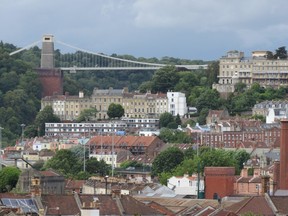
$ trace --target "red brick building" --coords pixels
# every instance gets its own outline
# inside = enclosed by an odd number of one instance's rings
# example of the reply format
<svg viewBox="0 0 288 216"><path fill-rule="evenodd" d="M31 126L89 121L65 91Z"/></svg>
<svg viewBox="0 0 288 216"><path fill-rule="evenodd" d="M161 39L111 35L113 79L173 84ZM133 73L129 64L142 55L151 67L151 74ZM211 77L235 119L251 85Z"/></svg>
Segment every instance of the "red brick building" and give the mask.
<svg viewBox="0 0 288 216"><path fill-rule="evenodd" d="M155 157L160 151L164 144L164 142L157 137L155 136L95 136L89 141L90 151L92 155L95 152L103 151L108 150L112 151L112 144L113 146L115 151L118 150L116 149L121 150L121 149L130 151L133 155L144 155L151 156Z"/></svg>
<svg viewBox="0 0 288 216"><path fill-rule="evenodd" d="M210 199L228 196L233 195L234 189L234 183L235 179L234 174L235 176L235 167L205 167L204 169L205 183L205 197L206 199Z"/></svg>

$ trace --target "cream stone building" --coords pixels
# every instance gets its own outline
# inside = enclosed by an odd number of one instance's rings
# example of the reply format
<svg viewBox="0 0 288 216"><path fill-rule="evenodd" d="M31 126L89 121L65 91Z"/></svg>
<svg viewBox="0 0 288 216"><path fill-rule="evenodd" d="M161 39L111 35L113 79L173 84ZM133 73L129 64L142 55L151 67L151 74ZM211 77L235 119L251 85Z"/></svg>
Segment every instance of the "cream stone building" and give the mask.
<svg viewBox="0 0 288 216"><path fill-rule="evenodd" d="M79 92L79 96L72 96L66 93L65 95L61 95L47 96L41 99L41 110L45 108L47 106L51 106L53 110L55 115L56 115L62 120L70 120L70 121L74 120L78 118L82 110L87 109L91 107L91 100L89 97L85 97L83 92Z"/></svg>
<svg viewBox="0 0 288 216"><path fill-rule="evenodd" d="M95 88L91 97L91 103L93 108L94 106L97 110L97 119L107 119L109 118L107 114L108 108L111 103L120 104L122 105L123 103L123 94L128 92L128 88L120 89L114 89L110 87L109 89L101 89Z"/></svg>
<svg viewBox="0 0 288 216"><path fill-rule="evenodd" d="M41 104L41 109L48 105L52 106L55 115L59 116L62 121L65 120L72 121L77 119L82 111L86 109L93 108L97 108L97 113L94 120L100 119L102 120L109 119L107 113L110 103L121 104L124 109L124 118L159 118L162 113L169 112L175 117L178 113L182 117L187 114L187 107L185 94L178 92L169 92L166 94L161 93L153 94L149 92L144 94L138 93L129 93L127 88L119 89L115 89L111 88L107 89L101 89L95 88L92 93L91 97L84 96L83 92L80 92L78 96L71 96L68 94L63 95L47 96L42 99Z"/></svg>
<svg viewBox="0 0 288 216"><path fill-rule="evenodd" d="M253 51L252 56L248 58L244 57L244 53L236 50L227 52L226 56L221 57L219 61L219 72L218 76L219 80L218 84L214 84L213 88L218 90L221 93L235 92L235 84L240 83L245 83L249 87L255 82L259 83L262 87L278 87L284 85L288 85L288 59L267 59L268 51Z"/></svg>

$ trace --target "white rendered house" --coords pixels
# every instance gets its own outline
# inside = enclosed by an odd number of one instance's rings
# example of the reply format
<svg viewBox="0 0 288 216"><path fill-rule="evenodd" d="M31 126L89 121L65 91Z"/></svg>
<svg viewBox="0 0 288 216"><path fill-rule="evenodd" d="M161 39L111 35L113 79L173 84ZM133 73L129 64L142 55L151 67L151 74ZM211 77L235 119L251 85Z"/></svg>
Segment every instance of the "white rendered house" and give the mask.
<svg viewBox="0 0 288 216"><path fill-rule="evenodd" d="M184 117L187 113L187 108L186 97L184 93L178 92L167 92L168 104L168 112L172 114L173 116L177 116L178 113L181 116L179 117Z"/></svg>
<svg viewBox="0 0 288 216"><path fill-rule="evenodd" d="M197 195L198 189L198 177L196 174L191 176L187 175L182 176L178 177L174 176L168 179L167 182L167 187L175 191L175 194L180 195ZM204 189L204 181L201 177L199 183L199 191L203 191Z"/></svg>

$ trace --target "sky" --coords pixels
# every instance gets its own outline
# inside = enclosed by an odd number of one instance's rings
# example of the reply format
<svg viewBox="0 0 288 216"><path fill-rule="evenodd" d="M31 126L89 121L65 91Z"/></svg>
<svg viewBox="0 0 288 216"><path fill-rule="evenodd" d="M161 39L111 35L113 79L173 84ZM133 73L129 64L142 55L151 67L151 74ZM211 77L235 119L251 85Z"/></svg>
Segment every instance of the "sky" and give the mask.
<svg viewBox="0 0 288 216"><path fill-rule="evenodd" d="M217 60L231 50L243 51L247 57L251 56L251 52L257 50L268 50L273 52L279 47L288 45L288 21L287 17L288 5L288 0L172 0L45 0L0 0L0 40L6 43L10 43L20 48L40 40L44 34L54 34L55 48L61 49L61 45L57 46L57 40L80 48L97 53L124 55L131 55L135 57L155 58L170 57L194 60Z"/></svg>

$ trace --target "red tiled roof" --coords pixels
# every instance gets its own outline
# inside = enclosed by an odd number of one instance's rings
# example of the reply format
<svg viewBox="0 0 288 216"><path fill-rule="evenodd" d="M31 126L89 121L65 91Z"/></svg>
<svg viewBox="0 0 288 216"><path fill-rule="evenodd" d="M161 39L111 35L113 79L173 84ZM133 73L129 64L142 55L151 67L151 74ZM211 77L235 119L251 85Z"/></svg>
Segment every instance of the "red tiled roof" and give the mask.
<svg viewBox="0 0 288 216"><path fill-rule="evenodd" d="M66 185L65 183L65 188L70 189L77 189L82 188L85 182L85 180L75 180L69 179L65 181Z"/></svg>
<svg viewBox="0 0 288 216"><path fill-rule="evenodd" d="M127 195L123 196L121 196L121 202L124 209L126 215L160 215L160 212L150 207L139 201L138 201L132 197Z"/></svg>
<svg viewBox="0 0 288 216"><path fill-rule="evenodd" d="M147 146L151 145L154 141L158 139L160 141L161 141L158 137L154 136L96 136L89 140L90 145L112 145L113 142L115 147L119 147L123 145L130 146L140 145Z"/></svg>
<svg viewBox="0 0 288 216"><path fill-rule="evenodd" d="M159 204L153 201L152 202L148 204L151 208L156 209L157 211L162 213L163 214L170 216L170 215L173 216L175 215L175 213L171 211L167 208L166 207Z"/></svg>
<svg viewBox="0 0 288 216"><path fill-rule="evenodd" d="M277 209L279 214L284 215L288 215L288 197L286 196L274 196L270 197L270 198Z"/></svg>
<svg viewBox="0 0 288 216"><path fill-rule="evenodd" d="M46 206L47 210L47 215L74 215L81 214L81 212L79 209L75 199L73 195L42 195L41 198L41 200L45 208Z"/></svg>
<svg viewBox="0 0 288 216"><path fill-rule="evenodd" d="M237 183L249 183L252 177L252 176L248 177L240 177L237 181Z"/></svg>
<svg viewBox="0 0 288 216"><path fill-rule="evenodd" d="M243 200L239 202L232 205L225 210L227 210L231 211L237 214L237 215L241 215L247 213L253 213L257 215L274 215L274 214L272 210L266 200L264 196L255 196Z"/></svg>
<svg viewBox="0 0 288 216"><path fill-rule="evenodd" d="M41 175L48 176L59 176L61 175L51 170L47 170L45 171L40 171Z"/></svg>
<svg viewBox="0 0 288 216"><path fill-rule="evenodd" d="M103 215L120 215L120 213L115 201L112 199L111 195L98 195L94 197L97 197L99 204L100 202L99 208L100 214ZM82 204L82 206L84 202L86 203L93 202L94 200L93 198L94 196L93 195L89 195L79 194L79 197Z"/></svg>
<svg viewBox="0 0 288 216"><path fill-rule="evenodd" d="M120 212L119 203L123 208L124 214L127 215L161 215L161 213L147 205L144 204L139 201L138 201L131 196L127 195L122 195L118 198L114 198L110 195L89 195L79 194L79 196L81 203L85 202L86 203L93 202L94 199L97 198L97 202L99 202L99 210L101 215L121 215ZM116 203L119 202L118 204Z"/></svg>

